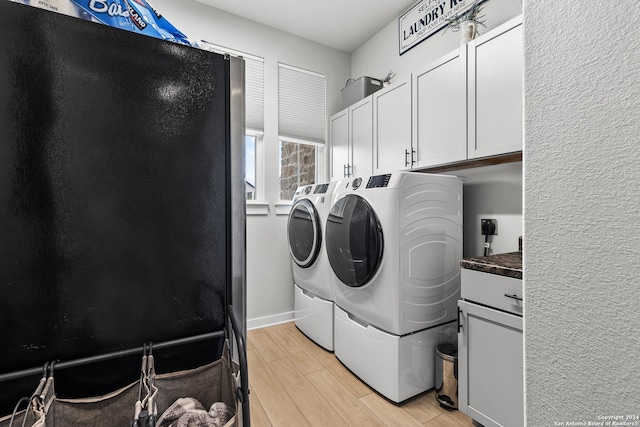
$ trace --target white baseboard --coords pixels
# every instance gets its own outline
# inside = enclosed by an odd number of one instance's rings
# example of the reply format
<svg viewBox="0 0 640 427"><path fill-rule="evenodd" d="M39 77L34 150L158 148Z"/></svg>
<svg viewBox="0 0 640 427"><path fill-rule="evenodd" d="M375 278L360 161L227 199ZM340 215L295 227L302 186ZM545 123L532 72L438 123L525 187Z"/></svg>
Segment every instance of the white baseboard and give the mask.
<svg viewBox="0 0 640 427"><path fill-rule="evenodd" d="M275 325L292 321L295 319L295 311L290 312L282 313L274 315L251 319L247 319L247 330L257 329Z"/></svg>

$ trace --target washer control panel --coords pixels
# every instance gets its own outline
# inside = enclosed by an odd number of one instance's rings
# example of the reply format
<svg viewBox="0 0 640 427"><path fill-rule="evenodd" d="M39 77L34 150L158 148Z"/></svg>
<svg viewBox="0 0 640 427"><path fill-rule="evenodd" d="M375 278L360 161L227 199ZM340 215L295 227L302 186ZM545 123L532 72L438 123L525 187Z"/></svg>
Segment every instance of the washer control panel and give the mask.
<svg viewBox="0 0 640 427"><path fill-rule="evenodd" d="M391 174L384 174L386 175L382 175L372 176L370 177L366 186L366 188L376 188L387 187L389 183L391 176Z"/></svg>
<svg viewBox="0 0 640 427"><path fill-rule="evenodd" d="M314 190L314 194L325 194L328 190L328 188L329 184L327 183L323 184L320 184L316 186Z"/></svg>

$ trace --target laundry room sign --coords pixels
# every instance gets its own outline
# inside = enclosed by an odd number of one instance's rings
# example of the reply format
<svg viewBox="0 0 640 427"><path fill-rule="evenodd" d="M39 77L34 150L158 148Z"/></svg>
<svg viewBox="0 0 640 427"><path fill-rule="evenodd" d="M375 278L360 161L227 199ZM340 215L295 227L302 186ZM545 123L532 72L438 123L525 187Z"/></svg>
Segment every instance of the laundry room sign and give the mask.
<svg viewBox="0 0 640 427"><path fill-rule="evenodd" d="M422 0L398 18L399 26L399 54L401 55L427 38L446 25L448 19L466 11L475 3L475 0Z"/></svg>

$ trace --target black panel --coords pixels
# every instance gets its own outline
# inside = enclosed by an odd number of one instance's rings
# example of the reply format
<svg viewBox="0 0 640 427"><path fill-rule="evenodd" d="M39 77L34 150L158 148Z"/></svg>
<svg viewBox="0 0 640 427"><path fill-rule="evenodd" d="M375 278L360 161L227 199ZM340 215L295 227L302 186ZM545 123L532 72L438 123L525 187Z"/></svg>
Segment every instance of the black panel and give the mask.
<svg viewBox="0 0 640 427"><path fill-rule="evenodd" d="M38 366L51 359L67 360L138 346L147 341L159 342L224 329L227 252L227 116L225 99L226 61L220 55L5 1L0 2L0 219L0 335L2 344L1 373Z"/></svg>
<svg viewBox="0 0 640 427"><path fill-rule="evenodd" d="M373 209L366 200L359 196L350 194L340 199L332 206L327 220L325 245L329 262L336 276L347 286L358 287L365 285L371 280L377 271L382 259L384 243L382 229Z"/></svg>
<svg viewBox="0 0 640 427"><path fill-rule="evenodd" d="M322 239L322 231L318 213L312 202L307 199L301 199L293 205L289 216L288 225L288 237L290 253L294 262L305 269L313 265L320 251Z"/></svg>
<svg viewBox="0 0 640 427"><path fill-rule="evenodd" d="M314 194L324 194L328 191L329 183L324 183L326 184L319 184L315 186L314 190Z"/></svg>

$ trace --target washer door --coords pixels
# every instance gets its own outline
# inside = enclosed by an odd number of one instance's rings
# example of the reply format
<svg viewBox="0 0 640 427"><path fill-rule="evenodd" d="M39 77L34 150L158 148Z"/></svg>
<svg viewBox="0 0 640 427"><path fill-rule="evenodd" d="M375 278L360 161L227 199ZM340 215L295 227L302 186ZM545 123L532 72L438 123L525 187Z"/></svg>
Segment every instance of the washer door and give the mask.
<svg viewBox="0 0 640 427"><path fill-rule="evenodd" d="M294 262L302 268L308 268L314 263L320 251L322 240L322 231L318 213L315 207L311 201L307 199L299 199L292 207L288 221L288 237L290 253Z"/></svg>
<svg viewBox="0 0 640 427"><path fill-rule="evenodd" d="M332 207L328 217L326 227L325 246L330 264L337 277L346 285L352 287L358 287L363 286L371 280L377 271L382 260L383 250L383 234L381 225L373 209L366 200L357 195L349 194L337 201Z"/></svg>

